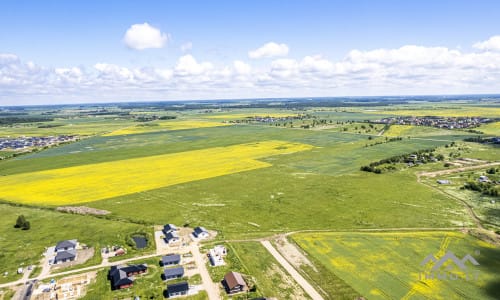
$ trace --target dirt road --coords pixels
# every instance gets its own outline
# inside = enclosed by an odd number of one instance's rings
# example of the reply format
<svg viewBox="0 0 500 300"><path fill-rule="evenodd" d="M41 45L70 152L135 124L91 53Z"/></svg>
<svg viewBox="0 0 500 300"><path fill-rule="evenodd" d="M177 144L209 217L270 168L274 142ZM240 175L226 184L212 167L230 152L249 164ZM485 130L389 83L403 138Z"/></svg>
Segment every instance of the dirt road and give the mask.
<svg viewBox="0 0 500 300"><path fill-rule="evenodd" d="M304 290L313 300L323 300L323 298L302 275L301 276L272 245L269 241L261 241L261 243L269 252L282 266L294 279Z"/></svg>
<svg viewBox="0 0 500 300"><path fill-rule="evenodd" d="M217 300L221 299L219 286L213 282L208 272L205 262L202 255L199 250L199 247L195 245L191 247L191 251L201 276L204 288L206 291L210 300Z"/></svg>
<svg viewBox="0 0 500 300"><path fill-rule="evenodd" d="M500 165L500 162L494 162L490 163L478 165L475 165L457 168L441 170L440 171L428 172L421 172L417 174L417 177L419 181L421 176L429 177L433 177L450 174L452 173L461 172L465 171L478 169L495 166Z"/></svg>

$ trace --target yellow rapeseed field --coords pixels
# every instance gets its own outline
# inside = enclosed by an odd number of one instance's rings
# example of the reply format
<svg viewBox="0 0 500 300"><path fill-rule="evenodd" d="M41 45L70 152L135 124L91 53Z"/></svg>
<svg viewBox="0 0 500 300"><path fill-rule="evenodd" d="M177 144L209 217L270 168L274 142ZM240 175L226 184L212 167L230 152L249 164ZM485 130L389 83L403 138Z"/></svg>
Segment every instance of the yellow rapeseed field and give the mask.
<svg viewBox="0 0 500 300"><path fill-rule="evenodd" d="M492 122L494 123L485 124L476 129L480 131L481 131L486 134L499 135L500 135L500 122Z"/></svg>
<svg viewBox="0 0 500 300"><path fill-rule="evenodd" d="M431 109L433 108L418 109L412 110L414 109L389 109L373 110L369 111L365 110L364 113L386 113L395 115L408 116L428 116L451 117L472 117L476 116L487 117L500 117L500 108L496 107L483 107L463 106L458 107L449 108L445 109L439 108Z"/></svg>
<svg viewBox="0 0 500 300"><path fill-rule="evenodd" d="M124 135L144 133L157 131L174 130L178 130L200 128L214 127L223 126L227 126L231 124L215 122L203 121L161 121L159 122L153 122L141 124L134 126L123 128L103 135L106 136L111 136Z"/></svg>
<svg viewBox="0 0 500 300"><path fill-rule="evenodd" d="M271 166L271 164L256 160L264 157L281 154L287 154L312 149L311 145L281 141L264 141L224 147L217 147L199 150L100 163L5 176L0 177L0 198L8 201L24 203L53 205L70 204L94 201L158 188L182 183Z"/></svg>
<svg viewBox="0 0 500 300"><path fill-rule="evenodd" d="M406 132L412 129L414 127L410 125L391 125L389 129L390 130L388 130L384 132L384 136L393 137L404 136Z"/></svg>

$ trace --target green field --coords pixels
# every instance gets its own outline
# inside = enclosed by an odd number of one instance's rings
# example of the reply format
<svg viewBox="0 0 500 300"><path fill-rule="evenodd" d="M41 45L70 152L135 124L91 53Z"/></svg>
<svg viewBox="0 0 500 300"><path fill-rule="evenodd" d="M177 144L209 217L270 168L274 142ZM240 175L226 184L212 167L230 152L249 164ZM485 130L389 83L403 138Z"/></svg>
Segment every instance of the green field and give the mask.
<svg viewBox="0 0 500 300"><path fill-rule="evenodd" d="M497 299L499 288L500 251L493 246L464 234L455 232L414 232L410 233L302 233L292 235L293 239L297 244L330 272L332 272L369 299ZM426 279L422 274L430 271L432 264L421 266L420 264L428 254L432 254L439 259L448 251L453 252L459 259L469 253L478 260L479 266L468 265L468 271L479 271L478 279L471 280L459 279L455 280L435 279ZM452 264L448 263L444 265L453 274L464 277L464 272Z"/></svg>
<svg viewBox="0 0 500 300"><path fill-rule="evenodd" d="M0 273L9 272L9 276L0 276L0 284L20 278L15 272L20 265L37 264L44 249L60 240L74 238L99 250L104 245L125 245L133 232L151 232L151 225L173 223L178 225L201 226L218 231L217 240L228 240L229 265L210 272L217 281L230 269L238 270L255 280L257 288L254 296L272 296L287 300L303 290L282 283L283 271L258 242L233 242L229 241L271 236L279 233L306 230L355 231L362 229L470 228L476 226L459 198L470 204L484 223L498 223L498 203L468 191L458 190L463 178L458 174L449 175L456 185L436 186L435 179L417 181L417 172L446 169L444 164L460 157L499 161L500 147L461 141L472 134L465 131L410 126L377 136L384 125L374 123L372 128L366 121L398 114L423 114L439 112L441 108L437 103L413 107L409 105L396 105L392 107L302 107L298 109L202 109L166 111L147 107L126 109L114 107L110 116L86 115L86 109L75 107L59 110L51 122L17 124L2 127L1 136L76 134L87 137L79 141L0 161L0 211L4 217L0 219ZM385 292L399 299L416 286L422 294L422 286L414 281L421 253L437 250L446 232L385 235L305 234L294 236L296 242L309 253L319 272L305 268L303 272L327 294L335 294L336 298L349 299L361 293L369 299L382 297ZM444 161L410 167L400 162L393 171L377 174L360 171L360 167L382 159L432 148L445 157ZM102 270L86 299L103 295L109 297L154 296L161 292L162 283L148 275L132 290L112 294ZM441 284L437 292L443 299L462 292L466 297L492 298L488 293L496 279L493 270L485 269L485 281L478 285ZM311 115L309 119L293 121L293 126L273 123L232 124L228 126L203 127L226 120L238 120L250 116L285 115ZM388 272L370 269L371 260L362 260L367 250L374 249L389 253L396 246L401 248L401 254L395 253L399 269L393 266ZM461 255L477 246L484 250L485 265L499 258L496 251L470 237L450 233L454 252ZM255 145L266 141L281 141L270 149L280 155L261 155L251 158L255 167L236 169L235 163L242 163L243 145ZM87 206L112 212L104 217L86 216L58 212L52 209L61 202L70 205L80 202ZM32 227L27 231L12 228L19 214L25 215ZM176 116L174 121L138 122L137 116ZM441 114L466 113L468 106L454 105ZM499 108L474 107L473 112L495 114ZM142 251L128 247L127 258L151 251L152 246ZM299 128L301 124L311 124L325 119L324 125L308 129ZM483 126L487 134L495 134L497 122ZM61 181L64 174L72 176L72 184L48 184ZM304 151L286 151L292 145L308 145ZM344 256L344 265L334 265L332 259ZM229 148L229 156L219 160L211 159L222 154ZM95 257L84 265L98 264L101 258ZM417 257L415 263L405 261L405 257ZM401 135L403 139L390 141L389 137ZM42 116L42 108L29 114ZM192 299L203 299L207 295L203 294ZM150 276L159 271L152 267ZM196 176L192 174L207 174L211 176Z"/></svg>

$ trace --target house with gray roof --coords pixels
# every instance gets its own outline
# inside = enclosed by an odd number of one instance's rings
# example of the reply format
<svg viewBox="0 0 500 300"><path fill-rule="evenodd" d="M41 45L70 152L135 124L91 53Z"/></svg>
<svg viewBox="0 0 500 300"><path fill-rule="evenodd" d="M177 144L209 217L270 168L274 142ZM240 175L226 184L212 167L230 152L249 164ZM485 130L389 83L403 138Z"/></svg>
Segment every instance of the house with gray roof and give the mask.
<svg viewBox="0 0 500 300"><path fill-rule="evenodd" d="M57 252L57 253L54 259L54 264L56 264L73 261L76 259L76 250L72 249L73 250L61 251Z"/></svg>
<svg viewBox="0 0 500 300"><path fill-rule="evenodd" d="M55 247L55 252L65 251L72 250L76 250L76 248L78 243L76 239L72 240L66 240L58 242Z"/></svg>
<svg viewBox="0 0 500 300"><path fill-rule="evenodd" d="M163 280L168 280L180 278L184 276L184 268L182 267L176 267L174 268L166 268L161 276Z"/></svg>
<svg viewBox="0 0 500 300"><path fill-rule="evenodd" d="M203 227L195 227L193 233L192 233L195 238L204 239L209 237L209 234L207 230Z"/></svg>
<svg viewBox="0 0 500 300"><path fill-rule="evenodd" d="M163 266L167 266L180 264L181 258L181 256L177 254L169 254L171 255L166 255L162 257L160 264Z"/></svg>
<svg viewBox="0 0 500 300"><path fill-rule="evenodd" d="M173 231L166 234L165 238L165 242L169 244L175 243L180 241L180 238L177 232Z"/></svg>

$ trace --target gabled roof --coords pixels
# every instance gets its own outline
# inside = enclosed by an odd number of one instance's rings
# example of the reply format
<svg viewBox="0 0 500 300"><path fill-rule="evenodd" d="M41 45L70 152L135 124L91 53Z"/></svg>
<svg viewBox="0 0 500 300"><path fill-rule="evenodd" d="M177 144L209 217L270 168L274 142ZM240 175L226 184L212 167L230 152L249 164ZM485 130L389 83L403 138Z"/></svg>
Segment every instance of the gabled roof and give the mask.
<svg viewBox="0 0 500 300"><path fill-rule="evenodd" d="M58 242L55 248L55 250L67 248L75 248L77 243L77 241L75 240L66 240Z"/></svg>
<svg viewBox="0 0 500 300"><path fill-rule="evenodd" d="M69 259L77 257L76 256L76 250L66 250L68 251L64 251L58 252L54 260L57 261Z"/></svg>
<svg viewBox="0 0 500 300"><path fill-rule="evenodd" d="M110 272L110 279L113 287L117 287L125 285L128 285L133 283L132 279L128 277L126 272L118 267L114 266L112 266Z"/></svg>
<svg viewBox="0 0 500 300"><path fill-rule="evenodd" d="M167 232L165 239L168 241L175 238L179 239L179 236L177 232L169 232L168 234Z"/></svg>
<svg viewBox="0 0 500 300"><path fill-rule="evenodd" d="M172 254L174 255L167 255L162 257L162 263L164 264L177 263L179 262L181 258L180 255L176 254Z"/></svg>
<svg viewBox="0 0 500 300"><path fill-rule="evenodd" d="M166 233L170 232L171 231L176 231L177 229L177 227L173 224L168 224L164 225L163 231Z"/></svg>
<svg viewBox="0 0 500 300"><path fill-rule="evenodd" d="M240 273L234 272L231 271L225 275L224 279L228 288L231 289L232 289L240 285L245 286L246 286L246 284L241 274Z"/></svg>
<svg viewBox="0 0 500 300"><path fill-rule="evenodd" d="M204 227L196 227L195 229L194 227L194 231L197 235L203 232L209 233L208 232Z"/></svg>
<svg viewBox="0 0 500 300"><path fill-rule="evenodd" d="M167 285L167 291L169 294L174 293L185 292L189 290L189 286L187 282L182 282L178 283L172 284Z"/></svg>
<svg viewBox="0 0 500 300"><path fill-rule="evenodd" d="M173 276L178 276L180 277L184 275L184 268L182 267L177 267L175 268L168 268L164 270L164 274L166 278Z"/></svg>
<svg viewBox="0 0 500 300"><path fill-rule="evenodd" d="M147 270L147 266L145 264L142 264L138 265L132 265L124 267L120 267L120 269L126 272L126 274L135 273L144 272Z"/></svg>

